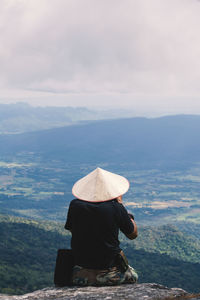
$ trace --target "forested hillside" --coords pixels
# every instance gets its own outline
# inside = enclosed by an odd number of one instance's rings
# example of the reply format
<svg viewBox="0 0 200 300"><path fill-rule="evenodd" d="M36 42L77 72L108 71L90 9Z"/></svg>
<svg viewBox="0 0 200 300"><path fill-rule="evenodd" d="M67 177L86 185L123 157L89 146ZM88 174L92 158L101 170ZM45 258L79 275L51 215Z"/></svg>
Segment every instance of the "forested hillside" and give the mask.
<svg viewBox="0 0 200 300"><path fill-rule="evenodd" d="M0 269L0 293L23 293L44 287L53 285L53 274L57 249L69 247L70 241L70 237L63 229L63 224L51 222L41 222L7 216L0 216L0 250L1 254ZM199 284L200 270L199 257L200 245L198 239L192 239L184 235L175 228L170 226L165 226L158 228L139 228L139 236L137 241L129 241L123 237L121 244L128 258L131 265L135 267L139 275L139 282L155 282L174 287L181 287L191 292L196 292L200 291ZM187 245L187 250L184 246Z"/></svg>
<svg viewBox="0 0 200 300"><path fill-rule="evenodd" d="M0 251L1 255L0 268L0 293L16 293L18 294L42 288L53 284L53 273L57 250L59 248L65 248L69 242L69 237L60 233L56 224L40 223L23 219L18 219L11 217L2 216L0 224Z"/></svg>

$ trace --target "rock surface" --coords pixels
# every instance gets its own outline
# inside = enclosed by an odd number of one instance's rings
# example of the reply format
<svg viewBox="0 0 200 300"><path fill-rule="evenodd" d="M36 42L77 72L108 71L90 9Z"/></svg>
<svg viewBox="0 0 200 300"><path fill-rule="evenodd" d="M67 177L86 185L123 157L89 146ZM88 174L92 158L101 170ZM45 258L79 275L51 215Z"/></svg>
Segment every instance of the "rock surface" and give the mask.
<svg viewBox="0 0 200 300"><path fill-rule="evenodd" d="M171 289L161 285L152 283L146 283L142 284L138 284L130 285L131 284L124 285L105 287L79 287L51 288L47 288L30 293L22 295L16 296L0 295L0 300L53 300L63 300L67 299L78 300L94 300L98 299L99 300L103 299L110 300L117 300L121 299L126 300L130 299L135 300L158 300L165 299L169 297L172 299L184 299L184 296L187 295L187 292L181 289L177 288L171 288ZM189 298L192 299L200 299L200 298Z"/></svg>

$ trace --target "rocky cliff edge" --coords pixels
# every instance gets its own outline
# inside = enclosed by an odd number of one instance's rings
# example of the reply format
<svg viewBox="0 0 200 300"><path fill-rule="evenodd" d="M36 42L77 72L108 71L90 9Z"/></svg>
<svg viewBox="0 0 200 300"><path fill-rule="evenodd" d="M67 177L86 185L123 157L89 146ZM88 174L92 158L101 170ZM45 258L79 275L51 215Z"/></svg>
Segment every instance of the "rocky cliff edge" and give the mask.
<svg viewBox="0 0 200 300"><path fill-rule="evenodd" d="M200 300L200 296L194 296L190 295L182 289L176 288L168 288L164 286L158 284L152 283L145 283L143 284L135 284L131 285L129 284L116 286L104 287L75 287L55 288L53 287L47 288L30 293L22 295L16 295L12 296L4 295L0 294L0 300L59 300L64 300L68 299L77 300L99 300L103 299L110 300L117 300L121 299L126 300L130 299L135 300L156 300L185 299Z"/></svg>

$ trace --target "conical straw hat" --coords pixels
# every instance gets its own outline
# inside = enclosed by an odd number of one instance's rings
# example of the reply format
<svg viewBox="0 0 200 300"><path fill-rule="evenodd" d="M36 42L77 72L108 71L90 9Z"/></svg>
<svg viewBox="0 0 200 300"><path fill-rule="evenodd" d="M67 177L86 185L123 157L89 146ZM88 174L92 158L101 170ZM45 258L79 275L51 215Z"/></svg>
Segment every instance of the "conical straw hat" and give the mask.
<svg viewBox="0 0 200 300"><path fill-rule="evenodd" d="M74 185L72 189L72 194L78 199L92 202L107 201L115 198L122 195L128 191L129 187L129 183L126 178L116 174L112 173L100 168L98 168L93 171L84 177L77 181Z"/></svg>

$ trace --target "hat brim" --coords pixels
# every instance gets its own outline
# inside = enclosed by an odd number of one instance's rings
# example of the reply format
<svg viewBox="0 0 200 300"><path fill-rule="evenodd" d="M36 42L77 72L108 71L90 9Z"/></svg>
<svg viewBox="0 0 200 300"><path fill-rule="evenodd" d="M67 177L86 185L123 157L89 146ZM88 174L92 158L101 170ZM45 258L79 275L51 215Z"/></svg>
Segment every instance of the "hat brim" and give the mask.
<svg viewBox="0 0 200 300"><path fill-rule="evenodd" d="M123 195L128 191L130 185L128 180L124 177L114 173L109 172L100 168L95 169L95 170L79 180L75 183L72 189L72 194L77 198L84 201L93 202L103 202L111 200Z"/></svg>

